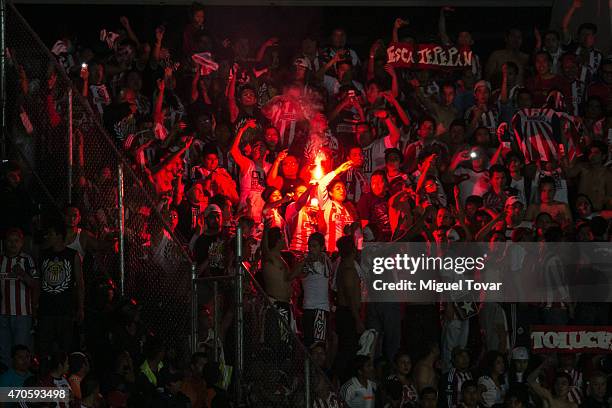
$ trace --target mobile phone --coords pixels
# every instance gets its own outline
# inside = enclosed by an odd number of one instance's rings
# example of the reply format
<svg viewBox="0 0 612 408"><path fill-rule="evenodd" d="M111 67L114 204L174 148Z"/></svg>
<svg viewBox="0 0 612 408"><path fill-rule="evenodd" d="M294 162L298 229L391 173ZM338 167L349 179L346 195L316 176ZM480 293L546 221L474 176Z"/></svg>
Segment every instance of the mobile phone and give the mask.
<svg viewBox="0 0 612 408"><path fill-rule="evenodd" d="M356 94L354 90L349 90L348 93L348 97L353 98L357 95Z"/></svg>
<svg viewBox="0 0 612 408"><path fill-rule="evenodd" d="M477 153L475 152L470 152L470 158L474 159L478 157Z"/></svg>
<svg viewBox="0 0 612 408"><path fill-rule="evenodd" d="M81 66L82 69L86 69L88 68L88 64L86 63L82 63Z"/></svg>

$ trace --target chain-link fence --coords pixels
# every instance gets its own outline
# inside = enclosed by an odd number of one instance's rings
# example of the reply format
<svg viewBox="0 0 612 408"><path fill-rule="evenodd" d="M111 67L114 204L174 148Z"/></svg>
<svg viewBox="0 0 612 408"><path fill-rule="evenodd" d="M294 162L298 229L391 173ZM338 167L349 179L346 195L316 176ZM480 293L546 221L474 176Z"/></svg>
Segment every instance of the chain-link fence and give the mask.
<svg viewBox="0 0 612 408"><path fill-rule="evenodd" d="M183 356L191 344L197 348L203 343L218 344L224 338L223 373L240 386L241 393L235 387L232 392L242 396L241 400L254 407L311 407L316 399L335 401L327 376L313 362L291 326L273 305L253 276L245 272L243 319L240 323L242 341L237 340L236 319L235 277L192 281L193 264L183 242L171 231L169 214L164 211L165 206L139 169L122 154L122 146L110 137L102 125L103 120L77 88L79 67L73 68L58 43L53 45L55 56L51 54L10 2L7 6L6 22L8 127L12 146L30 170L29 188L43 202L60 210L69 202L81 209L82 225L99 237L117 235L124 237L117 250L94 252L86 266L86 285L105 275L124 285L125 296L133 298L141 307L141 323ZM240 374L235 352L238 343L242 344L243 370ZM204 299L192 295L194 288L204 289ZM208 308L211 322L205 323L205 312ZM208 328L212 328L212 338L208 338Z"/></svg>
<svg viewBox="0 0 612 408"><path fill-rule="evenodd" d="M88 254L85 261L86 286L105 276L125 286L125 296L134 299L140 306L140 321L145 328L158 336L179 353L183 354L188 350L190 329L191 259L182 242L177 239L169 226L170 215L153 191L146 178L138 174L139 169L122 155L121 146L109 136L102 125L103 119L98 112L94 112L78 87L80 66L76 68L66 48L71 45L67 42L53 44L53 54L48 50L11 3L6 4L6 65L7 127L12 145L41 181L28 186L37 195L43 185L51 196L47 201L60 209L70 202L81 210L82 226L101 239L123 236L122 250L109 250ZM123 188L117 183L119 166L123 169ZM119 193L123 193L123 205L120 212ZM123 214L124 223L119 222Z"/></svg>

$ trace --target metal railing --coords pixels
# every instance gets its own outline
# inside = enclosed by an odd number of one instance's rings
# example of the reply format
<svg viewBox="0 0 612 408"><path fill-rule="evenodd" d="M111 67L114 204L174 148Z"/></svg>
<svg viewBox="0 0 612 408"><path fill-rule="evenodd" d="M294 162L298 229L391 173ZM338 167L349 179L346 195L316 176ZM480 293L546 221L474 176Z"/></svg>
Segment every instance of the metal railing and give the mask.
<svg viewBox="0 0 612 408"><path fill-rule="evenodd" d="M81 210L84 227L101 236L111 233L119 236L119 247L117 253L95 253L93 269L86 278L104 274L118 281L122 295L135 299L141 306L141 322L182 356L189 352L191 279L192 260L188 251L169 226L163 206L143 179L137 175L137 167L125 157L117 140L112 139L103 127L100 115L92 110L89 103L81 94L69 76L75 74L62 63L64 55L54 56L38 37L12 4L3 0L2 5L2 68L2 96L6 95L2 108L3 138L10 134L11 145L36 176L29 190L37 192L43 184L51 197L48 201L60 209L68 203L78 206Z"/></svg>

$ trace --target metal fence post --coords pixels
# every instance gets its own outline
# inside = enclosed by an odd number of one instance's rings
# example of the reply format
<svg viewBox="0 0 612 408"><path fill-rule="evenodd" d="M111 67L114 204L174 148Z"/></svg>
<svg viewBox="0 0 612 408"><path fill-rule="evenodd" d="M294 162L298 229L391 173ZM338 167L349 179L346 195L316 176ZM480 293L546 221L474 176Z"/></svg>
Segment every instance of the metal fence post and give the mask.
<svg viewBox="0 0 612 408"><path fill-rule="evenodd" d="M72 203L73 176L73 90L71 84L68 90L68 181L68 203Z"/></svg>
<svg viewBox="0 0 612 408"><path fill-rule="evenodd" d="M236 295L236 356L235 363L236 375L235 379L236 389L236 400L238 406L242 403L242 380L244 364L244 326L243 303L243 287L244 269L242 263L242 230L240 226L238 226L236 232L236 251L237 257L236 285L235 289Z"/></svg>
<svg viewBox="0 0 612 408"><path fill-rule="evenodd" d="M125 227L124 197L124 181L123 168L121 162L118 165L118 196L119 218L119 258L120 280L120 292L122 297L125 296Z"/></svg>
<svg viewBox="0 0 612 408"><path fill-rule="evenodd" d="M305 407L307 408L311 408L311 395L310 391L311 387L310 378L310 361L308 355L305 355L304 364L304 373L305 379L304 377L305 391Z"/></svg>
<svg viewBox="0 0 612 408"><path fill-rule="evenodd" d="M0 120L1 130L0 150L1 158L4 159L7 157L7 125L6 114L7 110L6 105L6 32L6 0L0 0L0 69L0 100L1 110L0 114L1 116Z"/></svg>
<svg viewBox="0 0 612 408"><path fill-rule="evenodd" d="M198 286L196 268L196 264L194 261L191 265L192 294L191 299L191 353L193 354L197 351L198 343L199 328L198 309Z"/></svg>
<svg viewBox="0 0 612 408"><path fill-rule="evenodd" d="M218 338L219 332L219 313L218 290L218 281L214 279L213 284L213 330L214 352L214 360L218 362L219 356Z"/></svg>

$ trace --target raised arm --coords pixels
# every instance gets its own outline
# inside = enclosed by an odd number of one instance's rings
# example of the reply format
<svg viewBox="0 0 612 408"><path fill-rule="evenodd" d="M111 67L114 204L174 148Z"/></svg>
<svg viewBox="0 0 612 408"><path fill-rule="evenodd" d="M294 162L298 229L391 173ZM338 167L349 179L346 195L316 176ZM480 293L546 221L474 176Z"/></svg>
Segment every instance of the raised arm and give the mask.
<svg viewBox="0 0 612 408"><path fill-rule="evenodd" d="M157 125L158 123L163 124L163 104L165 88L165 83L164 79L157 79L158 94L156 100L154 111L154 121Z"/></svg>
<svg viewBox="0 0 612 408"><path fill-rule="evenodd" d="M331 172L325 175L319 182L317 189L318 201L319 199L319 205L321 208L326 204L329 199L327 188L334 178L351 168L352 164L352 161L346 161L337 168Z"/></svg>
<svg viewBox="0 0 612 408"><path fill-rule="evenodd" d="M121 16L120 18L120 22L121 24L125 29L129 38L136 43L137 47L140 46L140 42L138 38L132 29L129 20L126 16Z"/></svg>
<svg viewBox="0 0 612 408"><path fill-rule="evenodd" d="M326 72L332 67L339 61L343 58L343 55L339 53L336 53L331 59L316 72L315 76L318 80L322 80Z"/></svg>
<svg viewBox="0 0 612 408"><path fill-rule="evenodd" d="M152 53L152 56L155 61L159 61L160 59L161 50L163 37L164 37L165 29L163 26L160 26L156 28L155 33L155 42Z"/></svg>
<svg viewBox="0 0 612 408"><path fill-rule="evenodd" d="M400 134L399 130L395 125L391 119L387 111L383 110L379 110L375 112L375 116L384 121L389 131L390 143L392 146L396 147L399 142L400 138Z"/></svg>
<svg viewBox="0 0 612 408"><path fill-rule="evenodd" d="M423 169L418 179L416 188L415 192L418 194L421 190L423 187L428 174L432 164L434 160L437 156L436 154L432 154L426 158L423 164Z"/></svg>
<svg viewBox="0 0 612 408"><path fill-rule="evenodd" d="M278 44L279 39L275 37L271 37L273 38L268 39L263 43L259 49L256 57L256 61L259 62L263 61L265 54L266 50L271 47L279 45Z"/></svg>
<svg viewBox="0 0 612 408"><path fill-rule="evenodd" d="M399 37L398 32L401 27L408 25L408 21L404 20L400 18L396 18L393 26L392 35L392 42L399 42Z"/></svg>
<svg viewBox="0 0 612 408"><path fill-rule="evenodd" d="M542 41L541 34L538 28L536 27L534 27L534 33L535 41L534 52L541 50L542 46Z"/></svg>
<svg viewBox="0 0 612 408"><path fill-rule="evenodd" d="M391 64L385 64L384 68L387 73L391 78L392 81L391 86L391 93L394 98L397 98L399 95L399 88L397 75L394 68Z"/></svg>
<svg viewBox="0 0 612 408"><path fill-rule="evenodd" d="M82 89L81 93L83 97L88 98L89 92L89 73L88 68L87 66L83 66L80 71L80 76L83 81Z"/></svg>
<svg viewBox="0 0 612 408"><path fill-rule="evenodd" d="M573 0L572 4L564 16L562 20L562 28L563 42L568 44L571 40L571 34L569 30L569 26L571 22L572 18L574 14L577 9L582 7L582 0Z"/></svg>
<svg viewBox="0 0 612 408"><path fill-rule="evenodd" d="M447 33L446 24L446 12L451 12L455 10L451 7L445 6L441 8L439 17L438 26L439 34L442 44L446 45L450 45L451 41Z"/></svg>
<svg viewBox="0 0 612 408"><path fill-rule="evenodd" d="M228 86L226 90L227 99L230 116L230 122L234 123L237 119L239 112L235 97L236 83L236 76L238 68L238 64L234 64L229 73L228 82Z"/></svg>
<svg viewBox="0 0 612 408"><path fill-rule="evenodd" d="M374 69L375 63L375 58L377 50L382 46L381 41L380 39L375 41L372 45L370 49L367 68L367 75L366 77L368 81L374 79L375 75Z"/></svg>
<svg viewBox="0 0 612 408"><path fill-rule="evenodd" d="M490 222L488 223L479 230L475 237L475 241L480 242L484 241L484 238L488 235L498 222L502 220L504 216L504 212L500 212L499 214L496 214L490 210L488 212L491 214L495 214Z"/></svg>
<svg viewBox="0 0 612 408"><path fill-rule="evenodd" d="M274 187L280 190L283 185L283 178L278 175L278 171L280 166L280 163L286 158L288 154L288 150L286 149L279 153L272 166L267 176L266 182L268 186Z"/></svg>
<svg viewBox="0 0 612 408"><path fill-rule="evenodd" d="M230 149L230 153L238 165L241 172L246 172L250 165L250 160L245 156L244 156L240 150L240 144L242 137L244 133L247 129L255 128L256 126L255 120L248 120L238 131L233 143Z"/></svg>
<svg viewBox="0 0 612 408"><path fill-rule="evenodd" d="M407 126L410 124L410 120L406 112L397 100L397 99L390 91L386 91L382 93L382 94L385 99L394 107L400 119L405 126Z"/></svg>
<svg viewBox="0 0 612 408"><path fill-rule="evenodd" d="M552 395L550 391L539 384L537 380L542 371L546 364L546 362L544 362L531 373L527 378L527 382L531 389L541 398L548 403L549 407L553 406L554 400Z"/></svg>

